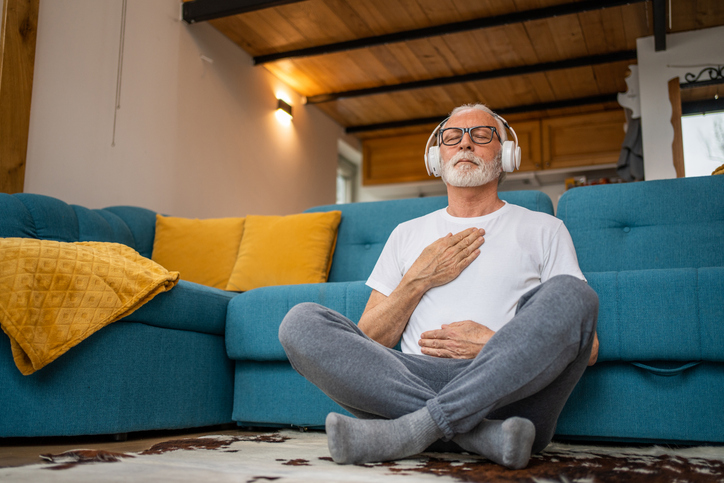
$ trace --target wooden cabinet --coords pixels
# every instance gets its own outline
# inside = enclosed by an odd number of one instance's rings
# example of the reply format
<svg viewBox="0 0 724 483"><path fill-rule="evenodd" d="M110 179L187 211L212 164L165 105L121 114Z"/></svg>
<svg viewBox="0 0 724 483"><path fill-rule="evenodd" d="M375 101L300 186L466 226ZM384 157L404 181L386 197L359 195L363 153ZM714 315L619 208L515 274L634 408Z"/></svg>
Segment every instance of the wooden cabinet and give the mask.
<svg viewBox="0 0 724 483"><path fill-rule="evenodd" d="M623 127L625 120L625 115L622 109L613 111L604 111L588 114L547 119L541 120L543 169L554 169L617 163L625 134Z"/></svg>
<svg viewBox="0 0 724 483"><path fill-rule="evenodd" d="M520 171L531 171L541 169L542 165L541 140L541 124L540 120L534 120L530 121L524 121L511 124L517 135L519 144L521 148L521 160ZM513 138L510 135L509 139Z"/></svg>
<svg viewBox="0 0 724 483"><path fill-rule="evenodd" d="M552 169L583 167L617 162L625 134L623 130L625 119L624 111L620 109L578 115L517 122L512 125L517 133L522 152L520 171L534 171ZM424 148L431 132L368 139L363 141L363 185L372 185L430 180L424 165Z"/></svg>
<svg viewBox="0 0 724 483"><path fill-rule="evenodd" d="M424 162L424 149L430 133L413 134L371 139L363 141L363 185L383 184L430 180L435 178L428 177Z"/></svg>

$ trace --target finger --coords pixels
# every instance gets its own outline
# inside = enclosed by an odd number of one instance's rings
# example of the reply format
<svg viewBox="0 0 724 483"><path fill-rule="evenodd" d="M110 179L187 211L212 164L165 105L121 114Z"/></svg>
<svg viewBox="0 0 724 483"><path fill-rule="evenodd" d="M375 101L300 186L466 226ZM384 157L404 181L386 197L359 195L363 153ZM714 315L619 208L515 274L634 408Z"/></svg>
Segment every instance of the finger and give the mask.
<svg viewBox="0 0 724 483"><path fill-rule="evenodd" d="M422 348L422 353L426 355L442 358L451 358L454 356L448 351L438 349Z"/></svg>
<svg viewBox="0 0 724 483"><path fill-rule="evenodd" d="M458 233L450 237L449 241L451 245L456 245L460 243L470 237L477 238L480 234L479 229L472 227L474 228L469 228Z"/></svg>
<svg viewBox="0 0 724 483"><path fill-rule="evenodd" d="M447 332L444 330L439 329L435 330L427 331L421 334L421 338L424 339L447 339L448 337Z"/></svg>

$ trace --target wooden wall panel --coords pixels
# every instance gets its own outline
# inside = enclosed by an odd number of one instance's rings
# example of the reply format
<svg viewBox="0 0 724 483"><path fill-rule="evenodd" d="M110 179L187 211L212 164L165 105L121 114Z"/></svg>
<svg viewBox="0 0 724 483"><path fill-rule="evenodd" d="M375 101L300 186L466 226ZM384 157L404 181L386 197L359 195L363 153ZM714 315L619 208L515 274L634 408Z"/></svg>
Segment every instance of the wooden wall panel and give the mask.
<svg viewBox="0 0 724 483"><path fill-rule="evenodd" d="M4 0L0 28L0 192L9 193L23 192L29 126L38 14L39 0Z"/></svg>
<svg viewBox="0 0 724 483"><path fill-rule="evenodd" d="M603 111L595 113L557 118L545 119L541 122L542 132L542 141L544 169L554 169L612 163L617 162L624 137L623 125L625 121L625 116L622 109L610 111Z"/></svg>

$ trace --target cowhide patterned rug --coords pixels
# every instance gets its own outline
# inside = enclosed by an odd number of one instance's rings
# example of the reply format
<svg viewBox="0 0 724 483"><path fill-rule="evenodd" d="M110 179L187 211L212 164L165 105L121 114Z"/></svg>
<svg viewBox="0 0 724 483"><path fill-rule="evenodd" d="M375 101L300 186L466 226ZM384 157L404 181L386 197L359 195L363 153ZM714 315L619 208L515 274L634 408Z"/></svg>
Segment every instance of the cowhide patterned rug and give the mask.
<svg viewBox="0 0 724 483"><path fill-rule="evenodd" d="M115 453L107 451L81 449L42 456L47 463L0 469L0 482L121 482L240 482L245 483L268 482L403 482L407 481L464 482L556 482L560 483L627 482L724 482L724 446L669 449L657 446L623 448L619 447L573 445L553 443L542 453L534 456L525 470L511 471L481 458L464 454L426 453L406 460L377 464L342 466L335 464L328 455L325 433L285 431L274 433L254 433L238 431L238 434L167 440L138 453Z"/></svg>

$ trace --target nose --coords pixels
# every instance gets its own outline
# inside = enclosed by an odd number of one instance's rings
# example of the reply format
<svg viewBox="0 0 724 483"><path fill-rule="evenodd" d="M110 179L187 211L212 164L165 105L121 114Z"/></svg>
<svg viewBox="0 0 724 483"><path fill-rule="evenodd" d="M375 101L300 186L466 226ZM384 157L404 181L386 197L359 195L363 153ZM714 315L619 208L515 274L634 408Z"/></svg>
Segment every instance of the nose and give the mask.
<svg viewBox="0 0 724 483"><path fill-rule="evenodd" d="M465 133L465 131L459 145L460 146L460 150L470 150L470 151L474 150L474 143L472 142L471 133L469 132Z"/></svg>

